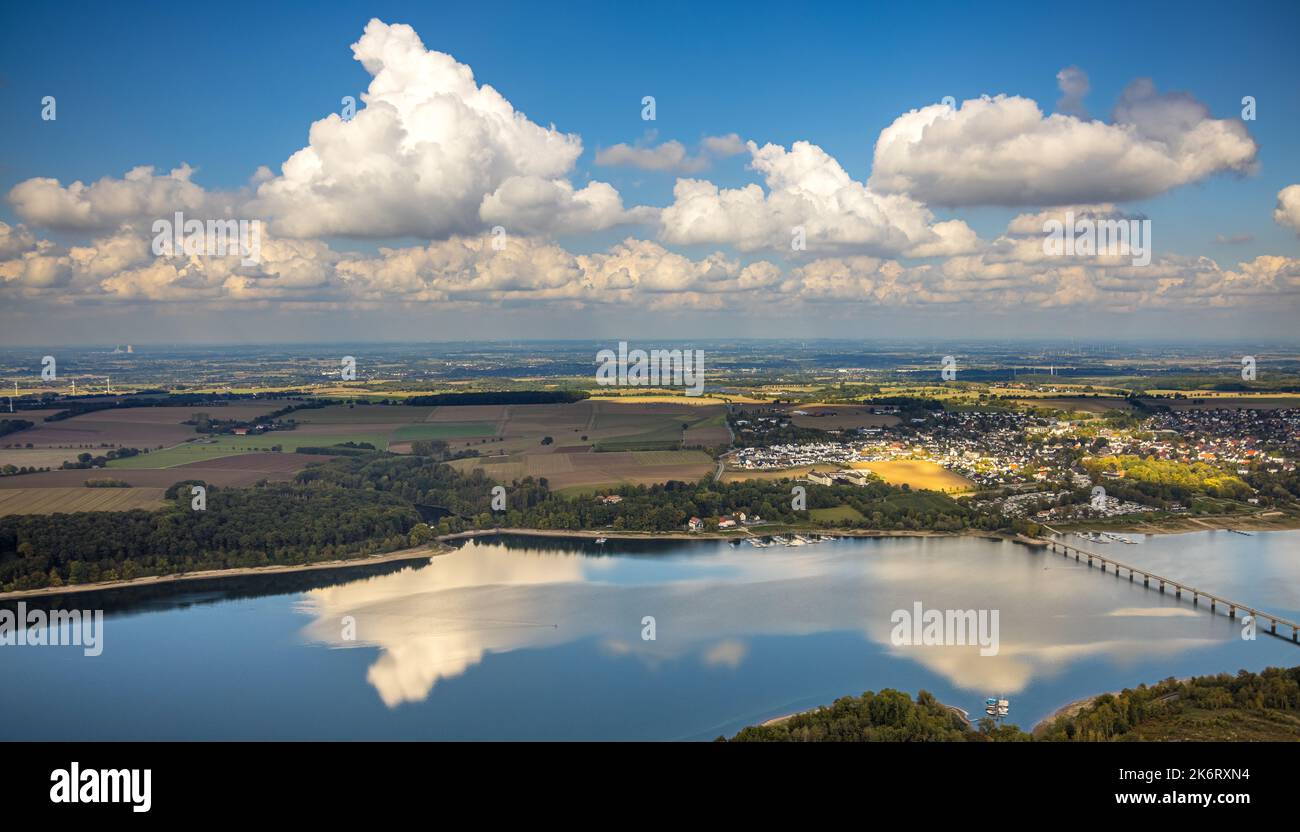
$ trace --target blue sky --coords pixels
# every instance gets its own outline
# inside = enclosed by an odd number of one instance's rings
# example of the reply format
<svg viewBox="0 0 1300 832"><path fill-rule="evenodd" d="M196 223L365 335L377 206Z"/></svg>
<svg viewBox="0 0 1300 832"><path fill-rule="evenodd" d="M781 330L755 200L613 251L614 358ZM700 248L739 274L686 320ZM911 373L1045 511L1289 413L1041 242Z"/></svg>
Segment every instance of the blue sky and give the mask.
<svg viewBox="0 0 1300 832"><path fill-rule="evenodd" d="M950 95L959 100L1003 93L1032 99L1050 113L1058 96L1056 72L1073 64L1088 73L1092 88L1084 102L1093 118L1107 119L1125 86L1140 76L1152 78L1160 92L1187 91L1218 119L1237 118L1244 94L1257 98L1258 118L1246 126L1260 148L1254 174L1219 173L1122 206L1125 212L1157 218L1157 246L1190 257L1206 255L1226 265L1260 254L1300 258L1300 236L1272 219L1278 191L1300 180L1298 4L1107 4L1073 5L944 3L710 4L507 3L382 3L150 4L45 3L6 6L0 36L0 102L11 117L0 135L0 193L34 176L89 182L147 164L163 172L185 162L197 168L193 180L208 190L236 190L263 164L279 174L281 162L307 144L310 124L337 110L342 95L360 95L372 78L349 52L370 18L412 25L429 50L449 53L535 123L582 137L583 151L567 177L578 188L590 178L610 183L629 205L668 206L677 174L595 164L596 151L622 142L679 140L691 151L703 137L735 133L760 144L811 141L839 162L855 180L867 181L875 138L899 116ZM930 205L936 219L961 218L982 238L993 239L1026 207ZM745 154L718 160L700 176L728 189L758 181ZM574 252L598 251L628 236L627 226L556 235ZM643 94L658 99L653 140L639 114ZM35 118L44 94L58 97L58 121ZM41 236L67 244L82 237L53 227ZM381 241L343 236L355 250L372 251ZM682 245L675 250L701 257L719 246ZM14 226L24 219L5 201L0 218ZM1248 243L1214 243L1217 235L1254 237Z"/></svg>

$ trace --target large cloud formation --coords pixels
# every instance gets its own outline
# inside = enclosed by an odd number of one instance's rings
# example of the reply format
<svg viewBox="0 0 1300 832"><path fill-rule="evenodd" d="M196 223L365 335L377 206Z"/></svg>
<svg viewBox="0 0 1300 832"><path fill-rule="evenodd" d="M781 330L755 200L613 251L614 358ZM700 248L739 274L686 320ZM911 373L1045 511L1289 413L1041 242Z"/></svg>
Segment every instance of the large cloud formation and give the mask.
<svg viewBox="0 0 1300 832"><path fill-rule="evenodd" d="M274 231L287 236L447 237L493 225L541 230L553 219L559 231L595 230L633 220L613 187L597 181L577 190L565 179L582 151L581 138L533 123L491 86L477 84L471 69L445 53L427 50L412 27L371 20L352 52L374 78L362 98L367 106L346 122L338 113L312 124L308 146L292 155L283 165L282 174L258 187L257 210L272 219Z"/></svg>
<svg viewBox="0 0 1300 832"><path fill-rule="evenodd" d="M746 152L757 182L726 188L702 178L678 178L666 208L628 207L609 183L571 181L583 145L578 136L533 122L451 56L426 49L410 27L373 20L352 50L373 78L354 117L329 116L312 125L308 145L288 158L278 175L261 167L244 189L205 191L188 164L162 174L148 165L88 184L32 177L8 193L19 224L0 223L0 298L45 303L197 304L204 310L255 304L325 307L468 308L700 309L755 316L801 315L851 316L871 307L955 310L1076 307L1109 311L1293 306L1300 291L1300 259L1262 254L1225 267L1212 260L1159 252L1142 268L1128 256L1054 256L1042 249L1044 223L1065 215L1110 219L1131 217L1117 205L1224 171L1245 172L1255 164L1256 147L1239 122L1217 120L1186 95L1158 95L1147 81L1129 86L1109 124L1063 113L1045 116L1031 100L1005 96L967 101L958 109L935 105L901 116L880 135L871 179L859 180L815 143L761 144L732 135L706 137L692 154L676 140L613 145L596 161L668 173L697 171L711 160ZM180 210L192 219L231 217L263 220L259 263L236 257L153 253L151 224ZM982 239L962 219L937 217L929 204L1025 206L993 240ZM558 236L583 234L627 223L648 225L658 238L560 244ZM1080 69L1061 72L1062 108L1081 113L1089 82ZM1279 192L1274 220L1300 232L1300 184ZM390 245L355 253L336 238L376 238ZM65 233L41 240L40 228Z"/></svg>
<svg viewBox="0 0 1300 832"><path fill-rule="evenodd" d="M902 115L878 136L869 186L882 192L906 194L925 203L940 205L1050 206L1081 202L1123 202L1151 197L1221 172L1246 173L1254 169L1258 148L1240 120L1214 119L1205 106L1184 93L1158 94L1150 80L1138 79L1125 90L1109 124L1060 113L1046 116L1032 99L1003 95L967 100L958 108L935 104ZM1065 89L1078 93L1082 85L1072 78Z"/></svg>
<svg viewBox="0 0 1300 832"><path fill-rule="evenodd" d="M89 185L76 181L65 187L56 179L37 177L20 182L10 190L8 198L18 215L28 223L52 229L90 231L110 229L122 223L171 216L178 211L202 218L230 215L234 208L229 198L207 192L191 180L194 170L186 163L164 175L157 175L153 166L139 166L129 171L120 179L105 177Z"/></svg>
<svg viewBox="0 0 1300 832"><path fill-rule="evenodd" d="M937 222L925 206L904 195L879 194L851 177L835 159L813 143L796 141L789 150L773 143L760 147L753 141L746 143L752 158L751 167L764 176L767 192L756 184L725 190L705 180L679 179L674 189L674 203L661 212L661 239L672 244L727 244L742 251L791 250L796 228L800 230L809 252L856 251L888 255L939 256L970 251L979 243L974 232L962 221Z"/></svg>

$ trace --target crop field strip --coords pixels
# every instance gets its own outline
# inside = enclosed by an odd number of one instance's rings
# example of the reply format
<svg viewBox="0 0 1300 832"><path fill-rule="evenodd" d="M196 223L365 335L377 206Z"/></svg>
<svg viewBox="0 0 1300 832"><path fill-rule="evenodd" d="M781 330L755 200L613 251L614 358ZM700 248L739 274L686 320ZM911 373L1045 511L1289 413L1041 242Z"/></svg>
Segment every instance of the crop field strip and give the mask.
<svg viewBox="0 0 1300 832"><path fill-rule="evenodd" d="M35 514L71 513L86 511L124 511L134 509L156 509L164 504L164 488L81 488L32 488L0 489L0 516Z"/></svg>

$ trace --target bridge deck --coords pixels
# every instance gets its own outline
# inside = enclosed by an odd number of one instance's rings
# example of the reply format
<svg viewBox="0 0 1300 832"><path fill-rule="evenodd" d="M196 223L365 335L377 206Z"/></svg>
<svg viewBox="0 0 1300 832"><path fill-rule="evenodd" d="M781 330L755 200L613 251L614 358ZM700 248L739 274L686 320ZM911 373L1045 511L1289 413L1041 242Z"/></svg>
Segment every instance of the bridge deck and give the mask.
<svg viewBox="0 0 1300 832"><path fill-rule="evenodd" d="M1210 600L1212 610L1218 605L1228 606L1233 616L1238 609L1246 612L1258 619L1264 619L1272 622L1274 633L1278 624L1290 627L1292 631L1292 641L1300 644L1300 623L1291 620L1192 586L1185 582L1162 576L1147 569L1126 564L1111 557L1092 552L1064 542L1039 538L1041 541L1053 551L1060 549L1067 558L1071 552L1076 553L1076 560L1085 556L1090 564L1094 561L1100 561L1104 572L1107 565L1115 566L1117 576L1120 570L1128 570L1130 578L1135 574L1143 576L1148 584L1152 580L1159 581L1162 591L1165 586L1173 586L1180 596L1184 591L1193 593L1194 602L1203 597Z"/></svg>

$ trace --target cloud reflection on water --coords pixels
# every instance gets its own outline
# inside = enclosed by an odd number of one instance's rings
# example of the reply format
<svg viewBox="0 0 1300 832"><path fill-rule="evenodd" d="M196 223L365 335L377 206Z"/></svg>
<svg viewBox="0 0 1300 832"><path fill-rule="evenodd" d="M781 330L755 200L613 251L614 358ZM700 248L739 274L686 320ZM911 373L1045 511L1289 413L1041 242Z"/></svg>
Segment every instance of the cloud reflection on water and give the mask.
<svg viewBox="0 0 1300 832"><path fill-rule="evenodd" d="M846 540L802 549L703 548L675 549L661 556L592 558L580 553L545 549L476 541L423 567L309 591L300 608L315 619L304 629L307 639L334 647L378 647L379 654L366 676L388 708L426 699L441 680L461 676L493 653L548 648L592 638L613 661L633 657L651 668L692 656L704 672L735 671L748 661L753 638L851 631L864 635L862 662L910 659L967 691L1014 694L1038 678L1055 676L1074 663L1101 658L1123 666L1217 644L1237 633L1233 625L1193 612L1184 616L1174 600L1060 559L1050 562L1026 547L975 539ZM1000 652L981 657L978 647L895 646L890 643L890 613L919 601L928 609L1000 609ZM641 640L642 617L656 616L656 641ZM356 619L356 641L342 640L342 618Z"/></svg>

